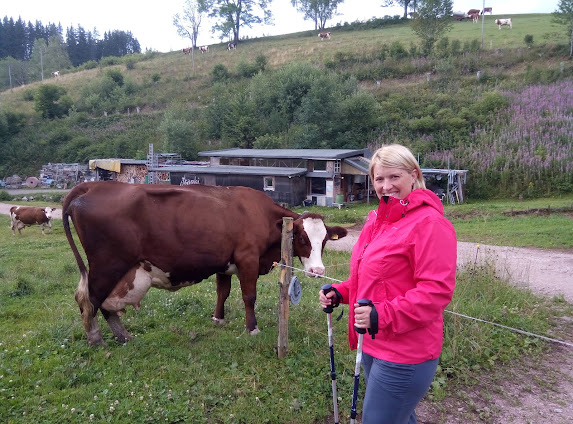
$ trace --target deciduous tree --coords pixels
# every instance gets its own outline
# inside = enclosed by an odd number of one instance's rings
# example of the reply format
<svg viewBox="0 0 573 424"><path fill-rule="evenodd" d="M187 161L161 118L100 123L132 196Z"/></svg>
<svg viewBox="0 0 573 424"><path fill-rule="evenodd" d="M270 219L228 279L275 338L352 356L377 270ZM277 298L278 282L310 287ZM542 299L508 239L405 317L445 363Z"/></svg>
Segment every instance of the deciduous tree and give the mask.
<svg viewBox="0 0 573 424"><path fill-rule="evenodd" d="M209 16L215 18L217 21L213 28L213 32L218 31L225 37L232 34L233 43L237 44L239 40L240 29L245 26L251 28L253 24L270 23L272 18L272 13L269 7L273 0L204 0L209 11Z"/></svg>
<svg viewBox="0 0 573 424"><path fill-rule="evenodd" d="M404 8L404 11L403 18L407 18L408 14L408 8L411 6L413 10L416 10L417 4L417 0L384 0L382 7L385 7L400 6Z"/></svg>
<svg viewBox="0 0 573 424"><path fill-rule="evenodd" d="M299 12L304 14L304 19L313 21L315 25L315 29L324 29L327 20L331 19L335 14L338 6L344 2L344 0L291 0L291 4L296 7Z"/></svg>
<svg viewBox="0 0 573 424"><path fill-rule="evenodd" d="M183 38L190 38L193 48L197 48L197 40L199 33L199 29L203 18L203 14L207 11L203 8L206 6L206 2L201 0L186 0L182 14L177 13L173 18L173 23L177 30L177 33Z"/></svg>
<svg viewBox="0 0 573 424"><path fill-rule="evenodd" d="M451 30L453 26L452 12L453 4L453 0L419 0L417 12L412 21L412 29L420 38L422 42L422 47L424 54L429 55L431 52L435 43L447 32Z"/></svg>

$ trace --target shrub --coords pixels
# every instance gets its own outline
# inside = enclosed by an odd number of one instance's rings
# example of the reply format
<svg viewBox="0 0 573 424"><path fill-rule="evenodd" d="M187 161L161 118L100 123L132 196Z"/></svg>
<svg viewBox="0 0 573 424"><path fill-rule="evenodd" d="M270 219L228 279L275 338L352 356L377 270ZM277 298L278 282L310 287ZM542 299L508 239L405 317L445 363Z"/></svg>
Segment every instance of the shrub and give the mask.
<svg viewBox="0 0 573 424"><path fill-rule="evenodd" d="M524 41L528 48L531 48L533 44L533 35L528 34L524 36Z"/></svg>
<svg viewBox="0 0 573 424"><path fill-rule="evenodd" d="M229 79L230 76L227 67L226 67L222 64L218 64L213 67L213 68L211 72L211 75L213 82L224 82Z"/></svg>

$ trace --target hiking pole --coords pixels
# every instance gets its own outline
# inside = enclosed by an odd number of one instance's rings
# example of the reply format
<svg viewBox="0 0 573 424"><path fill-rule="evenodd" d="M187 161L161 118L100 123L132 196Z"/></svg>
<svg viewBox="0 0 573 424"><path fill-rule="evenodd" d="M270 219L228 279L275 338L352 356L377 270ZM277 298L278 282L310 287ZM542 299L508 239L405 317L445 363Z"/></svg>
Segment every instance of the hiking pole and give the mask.
<svg viewBox="0 0 573 424"><path fill-rule="evenodd" d="M334 416L334 423L339 424L338 408L337 399L337 389L336 385L337 383L336 376L334 359L333 340L332 317L333 307L331 304L326 307L322 309L327 315L328 335L330 355L330 365L332 385L333 406ZM333 289L331 284L326 284L321 287L325 295Z"/></svg>
<svg viewBox="0 0 573 424"><path fill-rule="evenodd" d="M360 376L360 370L362 359L362 352L363 336L366 332L366 329L354 327L355 331L359 332L358 339L357 352L355 369L353 395L352 399L351 418L350 423L355 424L355 421L357 413L357 400L359 384ZM361 306L368 306L371 302L367 299L361 299L356 302Z"/></svg>

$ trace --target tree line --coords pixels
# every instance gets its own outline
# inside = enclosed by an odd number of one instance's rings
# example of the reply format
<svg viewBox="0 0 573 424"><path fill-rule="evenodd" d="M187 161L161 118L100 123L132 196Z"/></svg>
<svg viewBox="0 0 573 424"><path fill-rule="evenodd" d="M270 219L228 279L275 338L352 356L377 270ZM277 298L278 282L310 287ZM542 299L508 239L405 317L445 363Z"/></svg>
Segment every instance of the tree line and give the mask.
<svg viewBox="0 0 573 424"><path fill-rule="evenodd" d="M123 31L117 30L105 32L101 38L97 30L92 31L86 30L81 26L75 27L71 26L64 31L61 25L52 23L45 25L38 21L33 24L29 21L25 23L20 16L17 20L5 16L0 23L0 89L26 84L35 81L42 80L52 72L71 67L76 67L90 61L98 61L104 57L120 57L128 54L141 52L140 44L130 31Z"/></svg>

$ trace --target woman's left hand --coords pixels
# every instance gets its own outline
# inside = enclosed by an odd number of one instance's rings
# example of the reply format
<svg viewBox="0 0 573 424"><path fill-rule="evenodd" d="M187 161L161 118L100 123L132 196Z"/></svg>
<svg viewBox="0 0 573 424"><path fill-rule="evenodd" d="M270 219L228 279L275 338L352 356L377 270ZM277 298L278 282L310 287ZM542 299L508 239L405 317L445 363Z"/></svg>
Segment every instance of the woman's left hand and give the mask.
<svg viewBox="0 0 573 424"><path fill-rule="evenodd" d="M354 326L358 328L363 328L367 329L370 328L370 313L373 307L369 306L360 306L357 302L354 305Z"/></svg>

